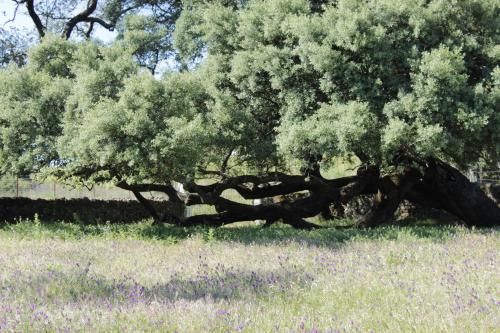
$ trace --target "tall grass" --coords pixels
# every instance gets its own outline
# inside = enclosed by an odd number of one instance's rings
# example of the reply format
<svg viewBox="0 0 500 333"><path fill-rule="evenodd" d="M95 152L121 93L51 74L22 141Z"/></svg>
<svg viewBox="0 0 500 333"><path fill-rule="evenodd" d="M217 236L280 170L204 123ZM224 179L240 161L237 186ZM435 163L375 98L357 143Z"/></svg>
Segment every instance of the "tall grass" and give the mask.
<svg viewBox="0 0 500 333"><path fill-rule="evenodd" d="M232 228L193 228L155 227L148 221L132 225L119 224L89 225L70 223L44 223L38 220L0 226L0 331L173 332L467 332L499 332L500 296L499 235L497 230L470 230L459 227L387 227L368 231L327 229L307 232L280 226L264 230L251 226Z"/></svg>

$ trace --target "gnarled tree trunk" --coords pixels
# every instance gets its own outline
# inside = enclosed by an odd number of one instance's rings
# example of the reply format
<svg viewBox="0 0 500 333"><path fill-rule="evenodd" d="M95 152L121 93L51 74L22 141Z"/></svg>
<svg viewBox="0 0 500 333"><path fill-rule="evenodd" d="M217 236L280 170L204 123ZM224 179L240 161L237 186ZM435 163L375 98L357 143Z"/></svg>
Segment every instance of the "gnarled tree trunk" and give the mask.
<svg viewBox="0 0 500 333"><path fill-rule="evenodd" d="M369 212L358 221L357 225L364 228L369 227L375 227L391 219L405 196L420 179L420 174L415 169L410 169L405 172L406 173L382 177L379 183L379 189L374 199L374 206Z"/></svg>
<svg viewBox="0 0 500 333"><path fill-rule="evenodd" d="M241 221L265 220L267 227L278 220L297 228L311 229L319 226L303 219L323 213L331 206L340 207L357 196L376 193L373 208L356 223L360 227L375 227L390 220L401 202L405 199L421 205L444 210L463 220L469 226L491 226L500 224L500 208L478 187L472 183L456 169L441 161L430 158L421 171L409 167L404 173L380 177L378 168L374 166L362 167L358 169L357 175L335 179L324 179L320 174L294 175L275 173L264 175L246 175L231 177L224 177L219 181L209 185L200 185L195 183L183 184L188 193L179 193L171 185L143 184L130 185L120 182L119 187L133 191L155 219L181 226L208 225L214 227ZM152 190L166 193L173 208L172 213L165 216L159 216L139 192ZM222 197L223 192L229 189L235 190L245 199L259 199L281 197L280 201L266 201L256 206L236 202ZM217 213L185 217L178 213L188 205L207 204L215 207Z"/></svg>
<svg viewBox="0 0 500 333"><path fill-rule="evenodd" d="M414 202L425 206L443 210L455 216L465 222L466 226L489 227L500 225L500 207L476 184L470 182L460 171L448 164L437 159L429 159L427 166L424 171L423 179L414 186L406 195L407 199Z"/></svg>

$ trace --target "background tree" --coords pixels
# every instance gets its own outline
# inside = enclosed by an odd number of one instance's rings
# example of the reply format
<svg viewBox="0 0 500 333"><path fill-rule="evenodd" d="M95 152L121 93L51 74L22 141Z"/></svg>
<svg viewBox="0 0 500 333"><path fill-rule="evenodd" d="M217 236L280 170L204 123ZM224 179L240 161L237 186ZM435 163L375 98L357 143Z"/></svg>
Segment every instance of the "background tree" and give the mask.
<svg viewBox="0 0 500 333"><path fill-rule="evenodd" d="M175 0L146 1L138 0L91 0L87 1L75 0L66 1L56 0L47 1L25 0L12 0L16 5L16 13L20 8L25 10L30 17L40 37L44 36L48 33L58 34L62 37L68 39L75 33L81 36L90 37L95 31L96 26L112 31L120 24L122 18L127 14L142 12L146 13L152 17L154 21L170 28L173 27L175 21L180 12L182 5L181 1Z"/></svg>
<svg viewBox="0 0 500 333"><path fill-rule="evenodd" d="M109 31L111 36L104 37L106 41L117 39L124 39L134 51L134 55L139 64L147 68L154 73L159 73L167 67L175 67L175 54L172 47L172 34L176 21L182 9L182 2L178 0L145 1L141 0L95 0L87 1L75 0L67 1L55 0L47 1L25 0L12 0L16 5L13 16L9 21L14 22L19 15L29 15L39 39L48 34L58 35L65 39L93 39L98 40L104 31ZM33 45L35 38L21 38L15 34L7 34L1 31L2 35L9 36L9 38L3 37L6 53L14 55L13 50L25 50L28 44ZM10 47L13 43L18 45L14 48Z"/></svg>
<svg viewBox="0 0 500 333"><path fill-rule="evenodd" d="M22 66L26 63L27 55L27 50L33 43L32 39L29 33L23 30L15 28L5 29L0 27L0 67L4 67L10 63L12 63L18 66Z"/></svg>

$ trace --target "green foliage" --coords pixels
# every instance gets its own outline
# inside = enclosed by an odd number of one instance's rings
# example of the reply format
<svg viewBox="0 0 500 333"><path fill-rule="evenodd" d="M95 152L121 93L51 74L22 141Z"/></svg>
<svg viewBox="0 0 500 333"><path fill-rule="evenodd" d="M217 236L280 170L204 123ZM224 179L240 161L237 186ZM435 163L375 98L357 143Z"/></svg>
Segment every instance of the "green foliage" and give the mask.
<svg viewBox="0 0 500 333"><path fill-rule="evenodd" d="M76 47L73 43L69 43L62 39L54 35L48 35L44 38L44 42L31 48L28 55L29 56L30 66L33 70L43 72L52 77L72 77L71 68L72 62Z"/></svg>
<svg viewBox="0 0 500 333"><path fill-rule="evenodd" d="M186 2L175 30L175 43L171 39L172 25L161 27L155 17L132 15L125 20L120 40L107 47L89 42L70 42L48 35L30 51L28 64L22 68L9 67L0 71L0 171L21 174L47 171L63 178L90 183L103 181L156 182L193 179L198 169L220 168L229 157L228 172L236 173L244 167L248 173L292 169L297 165L304 167L319 157L325 169L346 155L383 166L393 166L394 162L436 156L464 167L479 163L497 163L500 147L499 85L500 81L498 23L499 5L494 1L378 1L340 0L325 6L304 0ZM183 72L166 72L161 79L141 68L145 66L153 73L161 58L178 52Z"/></svg>
<svg viewBox="0 0 500 333"><path fill-rule="evenodd" d="M200 50L206 49L204 64L214 85L210 89L227 99L233 98L232 105L247 109L257 123L252 128L267 128L269 147L277 147L279 154L290 162L296 160L307 165L312 154L323 156L356 155L364 161L391 164L395 156L403 155L422 158L438 156L464 167L482 160L491 163L498 162L498 98L495 78L498 68L498 20L493 19L500 9L495 1L457 1L450 4L440 1L368 1L346 0L324 7L323 13L313 13L307 1L251 1L239 11L216 4L199 6L182 14L181 19L191 22L186 30L183 24L176 33L179 44L186 45L182 52L199 56Z"/></svg>
<svg viewBox="0 0 500 333"><path fill-rule="evenodd" d="M0 165L1 174L10 172L21 175L39 171L57 157L54 143L61 132L60 119L65 109L65 101L70 89L70 82L65 77L52 77L42 69L37 68L37 63L33 62L33 67L16 68L12 66L0 72Z"/></svg>
<svg viewBox="0 0 500 333"><path fill-rule="evenodd" d="M200 158L205 136L211 134L201 127L204 116L204 90L196 73L171 73L158 80L135 64L132 57L136 50L126 41L110 46L99 46L90 42L74 43L49 35L37 46L30 50L29 64L22 68L10 67L0 73L3 77L0 98L2 109L0 113L2 128L2 172L20 174L46 172L77 181L91 183L95 181L116 180L142 181L147 180L164 181L166 175L183 179L193 174L196 164Z"/></svg>
<svg viewBox="0 0 500 333"><path fill-rule="evenodd" d="M77 90L71 99L74 109L68 108L65 120L65 130L59 140L59 150L67 162L65 166L69 174L80 174L83 181L126 180L130 182L151 181L165 181L165 176L183 179L192 175L201 153L204 142L203 138L207 133L202 130L201 124L203 117L199 109L204 91L200 87L199 80L192 74L167 74L161 81L157 80L149 73L140 70L132 64L130 57L119 56L112 50L106 50L111 54L110 58L97 61L97 69L81 68L78 76Z"/></svg>
<svg viewBox="0 0 500 333"><path fill-rule="evenodd" d="M124 24L124 30L120 37L131 51L136 59L138 64L150 70L153 74L156 72L161 61L166 61L172 54L171 38L170 34L169 27L156 23L153 17L141 15L130 15L126 17Z"/></svg>

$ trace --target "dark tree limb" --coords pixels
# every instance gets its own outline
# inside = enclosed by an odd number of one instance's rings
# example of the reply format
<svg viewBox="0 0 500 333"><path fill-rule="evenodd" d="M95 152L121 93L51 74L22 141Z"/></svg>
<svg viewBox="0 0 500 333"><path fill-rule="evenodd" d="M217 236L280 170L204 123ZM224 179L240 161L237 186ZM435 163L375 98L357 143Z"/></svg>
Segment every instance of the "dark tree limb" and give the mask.
<svg viewBox="0 0 500 333"><path fill-rule="evenodd" d="M231 223L245 221L261 220L272 221L281 220L285 223L299 229L306 229L321 228L317 225L306 221L288 208L278 204L262 205L254 206L233 202L221 197L216 206L218 214L198 215L189 217L179 224L185 226L206 225L216 227Z"/></svg>
<svg viewBox="0 0 500 333"><path fill-rule="evenodd" d="M146 209L153 218L155 224L160 223L161 220L159 215L156 211L156 210L150 202L145 198L142 195L139 191L133 191L133 193L136 198Z"/></svg>
<svg viewBox="0 0 500 333"><path fill-rule="evenodd" d="M91 24L92 26L95 22L108 30L113 31L115 26L114 25L113 23L109 23L100 18L96 17L88 17L84 19L83 18L82 22L87 22Z"/></svg>
<svg viewBox="0 0 500 333"><path fill-rule="evenodd" d="M9 19L6 21L5 21L4 25L6 25L7 24L15 21L19 7L21 4L20 2L16 1L15 0L16 4L16 5L14 9L14 12L11 19Z"/></svg>
<svg viewBox="0 0 500 333"><path fill-rule="evenodd" d="M224 175L226 173L228 165L230 158L235 150L235 148L233 148L229 150L229 151L225 156L222 162L220 170L221 174L223 174Z"/></svg>
<svg viewBox="0 0 500 333"><path fill-rule="evenodd" d="M86 21L89 17L96 9L98 0L91 0L86 9L85 9L81 12L70 19L65 25L62 35L63 38L69 39L73 30L78 23Z"/></svg>
<svg viewBox="0 0 500 333"><path fill-rule="evenodd" d="M500 207L480 189L478 185L472 183L458 170L445 162L435 158L430 158L424 172L423 180L415 185L414 189L406 195L407 199L424 206L444 210L449 213L464 221L467 226L485 227L500 226Z"/></svg>
<svg viewBox="0 0 500 333"><path fill-rule="evenodd" d="M374 167L367 167L359 170L358 175L341 179L328 181L321 178L276 174L260 176L241 176L228 179L222 183L210 185L206 193L199 195L209 197L218 212L217 216L194 217L187 222L191 224L195 223L212 224L225 224L237 221L256 220L267 220L266 226L277 220L280 220L297 228L311 228L319 227L302 219L315 216L327 209L333 203L341 201L341 192L344 200L363 193L369 186L378 181L378 169ZM232 188L238 191L243 197L248 199L268 197L287 194L307 190L309 195L293 200L283 200L277 203L252 206L236 203L220 197L223 189ZM268 183L279 181L279 184L273 185ZM342 188L337 187L344 184Z"/></svg>
<svg viewBox="0 0 500 333"><path fill-rule="evenodd" d="M266 226L280 220L297 228L317 228L318 226L304 220L304 218L315 216L328 208L330 204L341 200L341 191L345 199L361 194L372 183L377 183L379 171L374 167L366 167L359 171L357 176L351 177L335 182L329 182L313 177L309 180L302 176L292 176L279 174L270 176L241 176L226 180L224 183L212 184L203 189L207 191L199 194L214 205L218 213L211 215L201 215L188 218L181 224L190 225L203 224L213 226L218 226L239 221L260 220L267 220ZM258 198L278 194L277 189L281 190L281 195L289 191L287 180L295 186L301 185L293 189L309 189L310 194L305 197L290 201L284 200L278 203L264 204L253 206L234 202L219 196L225 188L233 188L240 192L244 198L256 198L258 192ZM279 179L282 183L278 185L270 185L264 188L250 187L242 188L242 183L249 183L261 185L275 179ZM334 185L338 184L346 184L341 190Z"/></svg>
<svg viewBox="0 0 500 333"><path fill-rule="evenodd" d="M28 12L29 15L34 23L40 37L44 37L45 35L45 27L42 23L39 16L38 15L35 10L34 5L34 0L26 0L26 5Z"/></svg>
<svg viewBox="0 0 500 333"><path fill-rule="evenodd" d="M354 181L351 182L342 187L340 191L340 199L342 203L346 203L355 197L361 194L376 193L376 189L378 185L378 181L380 174L378 167L374 166L365 166L359 168L357 172L357 176Z"/></svg>
<svg viewBox="0 0 500 333"><path fill-rule="evenodd" d="M393 175L383 177L379 183L379 189L374 200L374 205L370 211L358 221L357 225L362 228L375 227L391 219L404 197L420 179L421 175L415 169L411 169L402 174Z"/></svg>
<svg viewBox="0 0 500 333"><path fill-rule="evenodd" d="M89 39L94 28L94 22L90 22L89 26L86 32L85 31L85 36L88 40Z"/></svg>
<svg viewBox="0 0 500 333"><path fill-rule="evenodd" d="M327 210L332 203L339 204L343 200L348 200L357 195L370 191L378 182L379 170L374 167L366 167L359 170L357 175L333 180L327 180L321 177L294 175L275 173L264 175L245 175L225 178L218 182L208 185L199 185L195 183L187 183L184 187L189 189L190 193L181 193L172 186L167 184L128 184L122 181L117 184L121 188L133 191L139 201L143 203L148 210L153 211L147 206L148 202L141 196L139 192L152 191L159 191L167 194L171 203L184 206L192 204L208 204L213 206L218 213L193 216L185 218L179 217L172 219L173 223L184 226L201 225L220 226L230 223L242 221L265 220L267 226L279 220L296 228L305 229L317 228L321 226L303 220L306 218L315 216ZM223 192L228 189L235 189L244 199L258 199L274 197L273 202L256 205L250 205L236 202L222 197ZM162 219L157 213L151 212L155 219ZM290 195L296 193L295 197Z"/></svg>
<svg viewBox="0 0 500 333"><path fill-rule="evenodd" d="M116 186L123 189L132 191L145 192L152 191L165 193L169 197L169 201L176 203L182 203L188 205L204 204L203 203L199 195L195 193L182 193L177 191L172 185L160 184L128 184L122 181L117 183Z"/></svg>
<svg viewBox="0 0 500 333"><path fill-rule="evenodd" d="M94 24L98 24L107 29L113 32L116 22L107 22L101 18L97 17L91 16L97 9L98 0L90 0L87 7L83 11L72 17L53 17L56 19L62 19L67 20L60 36L66 39L70 38L72 33L78 24L84 22L89 23L89 27L85 33L86 37L89 38L94 28ZM17 5L25 3L29 15L35 26L40 37L44 37L46 33L46 28L43 24L39 16L36 12L34 4L34 0L26 0L24 1L16 1ZM128 11L137 7L132 8L128 8L120 13L122 15Z"/></svg>
<svg viewBox="0 0 500 333"><path fill-rule="evenodd" d="M363 183L357 183L359 176L350 176L331 180L315 177L309 177L298 175L288 175L280 173L274 173L265 175L247 175L232 177L210 185L203 185L189 184L185 186L192 192L197 192L201 191L206 193L213 192L219 194L228 189L234 189L245 199L259 199L263 198L289 194L302 191L309 191L313 192L322 191L326 191L331 188L339 188L347 185L356 183L357 188L360 190L365 188L370 182L370 178L376 174L371 174L364 178ZM357 193L352 191L345 194L346 198Z"/></svg>
<svg viewBox="0 0 500 333"><path fill-rule="evenodd" d="M159 214L155 208L150 201L143 197L141 193L137 191L132 191L137 199L144 207L146 209L153 219L155 224L159 224L165 222L179 224L184 216L180 216L179 211L183 211L185 207L174 204L165 206L165 211L163 214Z"/></svg>

